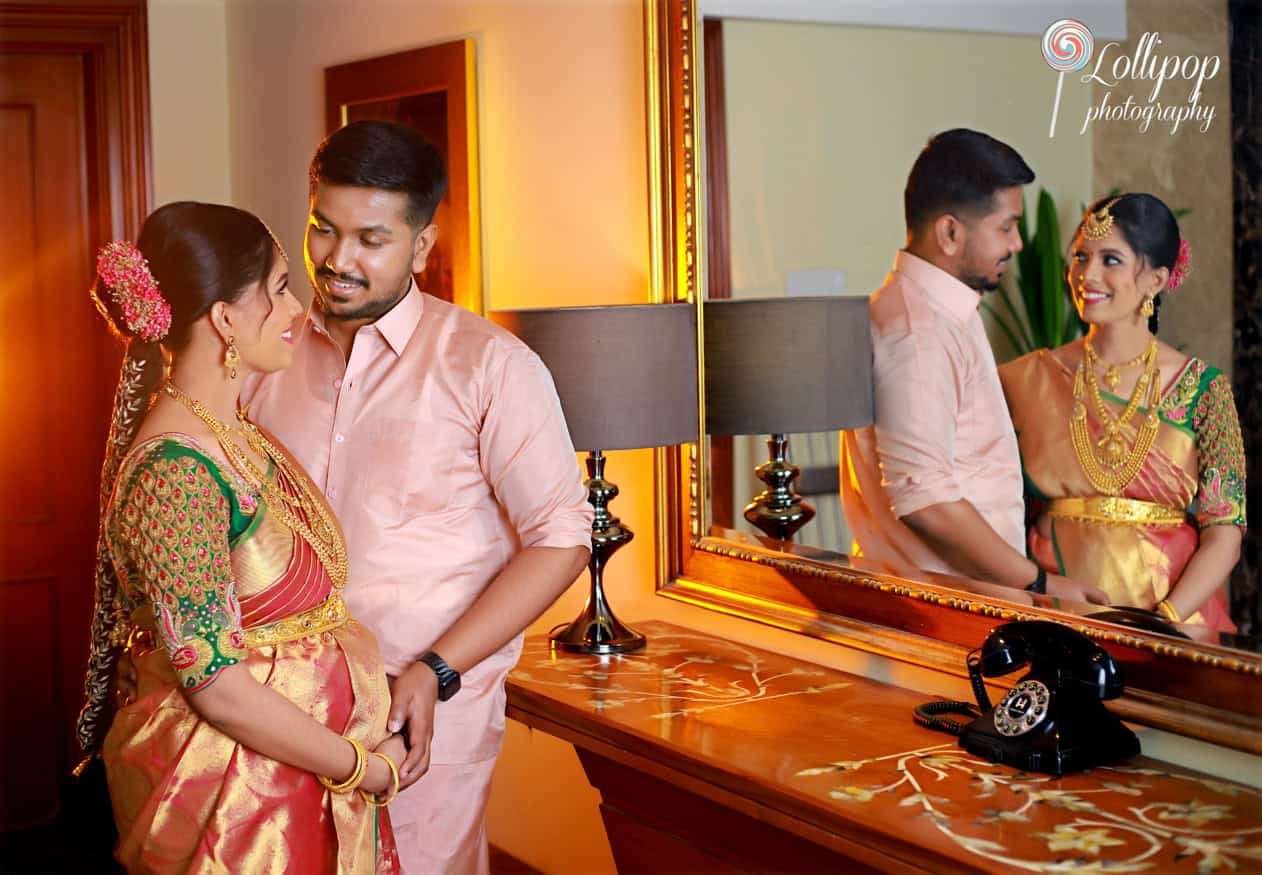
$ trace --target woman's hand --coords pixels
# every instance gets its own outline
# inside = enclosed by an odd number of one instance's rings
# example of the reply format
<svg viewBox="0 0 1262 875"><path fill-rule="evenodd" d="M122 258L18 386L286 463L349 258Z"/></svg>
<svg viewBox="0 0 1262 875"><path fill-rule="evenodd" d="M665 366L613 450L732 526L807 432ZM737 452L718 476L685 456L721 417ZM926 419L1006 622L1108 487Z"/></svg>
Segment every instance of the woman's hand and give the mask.
<svg viewBox="0 0 1262 875"><path fill-rule="evenodd" d="M385 794L391 791L394 785L394 778L385 762L379 757L370 755L368 761L368 769L361 786L367 792L377 794ZM403 737L398 734L391 734L372 751L389 758L395 765L397 769L403 761L407 752Z"/></svg>

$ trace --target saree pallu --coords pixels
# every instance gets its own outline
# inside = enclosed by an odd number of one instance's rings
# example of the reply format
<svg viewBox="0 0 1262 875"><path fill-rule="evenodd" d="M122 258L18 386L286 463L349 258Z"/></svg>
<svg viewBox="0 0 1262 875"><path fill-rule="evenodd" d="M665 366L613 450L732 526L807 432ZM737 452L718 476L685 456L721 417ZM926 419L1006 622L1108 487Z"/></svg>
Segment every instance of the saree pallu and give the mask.
<svg viewBox="0 0 1262 875"><path fill-rule="evenodd" d="M120 837L115 856L132 873L396 873L398 862L386 809L371 808L358 793L332 794L314 774L270 759L233 740L202 719L188 702L224 665L239 663L261 684L280 694L330 730L361 740L370 749L386 737L389 693L377 644L367 629L349 617L338 592L314 551L208 456L186 443L167 440L166 445L141 451L141 461L123 465L111 510L111 538L134 615L165 647L134 655L139 679L136 701L118 711L102 749ZM225 531L228 583L222 598L191 606L192 590L171 584L170 569L190 566L144 564L145 549L161 546L143 536L156 515L177 531L173 543L184 544L194 558L206 549L178 534L180 513L189 532L205 531L225 509L230 521ZM170 481L189 477L183 499L171 497ZM211 590L210 577L190 574L187 581ZM188 496L199 496L202 515L192 509Z"/></svg>
<svg viewBox="0 0 1262 875"><path fill-rule="evenodd" d="M1199 545L1199 528L1217 524L1244 525L1243 453L1230 391L1220 373L1194 358L1167 385L1159 405L1159 424L1155 440L1138 472L1113 507L1103 502L1081 467L1070 438L1074 373L1050 352L1040 349L1000 368L1000 376L1018 438L1028 497L1042 507L1041 518L1029 528L1029 554L1045 569L1103 589L1112 603L1149 609L1170 594ZM1185 621L1234 632L1221 589ZM1123 425L1121 433L1128 448L1133 445L1147 409L1141 406L1139 414ZM1088 398L1088 426L1093 445L1103 432ZM1120 415L1127 401L1100 391L1113 417Z"/></svg>

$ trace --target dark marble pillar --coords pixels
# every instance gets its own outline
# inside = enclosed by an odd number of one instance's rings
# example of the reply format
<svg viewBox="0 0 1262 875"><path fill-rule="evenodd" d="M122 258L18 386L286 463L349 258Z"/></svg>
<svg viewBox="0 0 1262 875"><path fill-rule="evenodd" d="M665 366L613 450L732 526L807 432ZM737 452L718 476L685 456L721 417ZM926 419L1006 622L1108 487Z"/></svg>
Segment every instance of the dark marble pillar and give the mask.
<svg viewBox="0 0 1262 875"><path fill-rule="evenodd" d="M1262 309L1262 5L1256 0L1229 0L1234 229L1234 389L1244 435L1247 464L1247 503L1253 524L1245 538L1241 560L1231 579L1232 615L1245 633L1262 634L1262 431Z"/></svg>

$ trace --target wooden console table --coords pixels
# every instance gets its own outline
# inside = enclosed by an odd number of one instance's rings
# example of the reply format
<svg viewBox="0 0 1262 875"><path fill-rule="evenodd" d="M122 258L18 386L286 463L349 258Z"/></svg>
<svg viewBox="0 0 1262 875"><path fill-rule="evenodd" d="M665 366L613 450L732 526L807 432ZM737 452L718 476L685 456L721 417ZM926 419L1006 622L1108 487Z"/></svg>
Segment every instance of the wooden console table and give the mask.
<svg viewBox="0 0 1262 875"><path fill-rule="evenodd" d="M915 726L910 713L927 696L664 623L640 625L650 642L640 653L605 658L553 653L545 637L530 637L508 684L508 716L575 745L589 779L602 794L602 814L619 872L1179 872L1262 872L1262 792L1143 757L1059 780L979 760L958 748L952 737Z"/></svg>

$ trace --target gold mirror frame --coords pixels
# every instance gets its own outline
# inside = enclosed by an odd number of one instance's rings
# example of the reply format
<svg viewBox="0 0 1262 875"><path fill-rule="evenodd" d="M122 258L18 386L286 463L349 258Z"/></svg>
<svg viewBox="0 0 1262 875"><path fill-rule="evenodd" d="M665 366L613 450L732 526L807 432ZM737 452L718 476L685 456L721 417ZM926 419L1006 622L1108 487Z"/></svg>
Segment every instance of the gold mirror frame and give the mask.
<svg viewBox="0 0 1262 875"><path fill-rule="evenodd" d="M1069 624L1101 642L1124 667L1128 692L1112 705L1125 719L1249 752L1262 754L1262 655L1177 639L926 582L887 576L707 535L697 498L706 494L705 443L658 451L656 467L657 589L658 595L963 677L965 656L1000 621L1050 618ZM698 349L703 349L704 228L700 180L704 156L699 99L699 23L695 0L644 0L650 196L651 283L654 302L689 300L697 305ZM704 411L704 363L698 364L700 409Z"/></svg>

